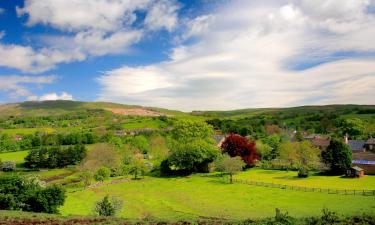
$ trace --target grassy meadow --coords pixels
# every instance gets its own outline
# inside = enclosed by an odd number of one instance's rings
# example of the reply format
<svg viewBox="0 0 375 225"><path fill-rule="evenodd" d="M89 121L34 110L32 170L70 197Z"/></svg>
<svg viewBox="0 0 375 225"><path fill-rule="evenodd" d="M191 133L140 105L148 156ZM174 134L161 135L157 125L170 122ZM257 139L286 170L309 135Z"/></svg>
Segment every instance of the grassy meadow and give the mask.
<svg viewBox="0 0 375 225"><path fill-rule="evenodd" d="M298 172L296 171L265 170L261 169L254 168L238 174L235 178L243 180L257 181L262 182L304 187L318 188L346 190L375 190L375 176L365 176L359 179L348 178L341 176L322 176L318 174L313 174L307 178L298 178Z"/></svg>
<svg viewBox="0 0 375 225"><path fill-rule="evenodd" d="M116 196L124 200L124 206L119 216L132 219L142 219L151 218L171 221L182 220L194 220L200 218L238 219L270 217L274 215L275 208L279 208L284 211L288 211L292 216L301 217L320 215L323 208L328 208L341 214L348 215L373 212L375 208L375 198L366 196L350 196L321 193L302 192L273 188L262 187L240 184L226 184L226 179L215 175L196 174L188 177L164 178L146 177L140 180L131 180L116 184L110 184L84 190L76 190L68 193L65 205L60 208L62 215L90 215L96 201L107 195ZM337 183L333 188L339 188L341 184Z"/></svg>

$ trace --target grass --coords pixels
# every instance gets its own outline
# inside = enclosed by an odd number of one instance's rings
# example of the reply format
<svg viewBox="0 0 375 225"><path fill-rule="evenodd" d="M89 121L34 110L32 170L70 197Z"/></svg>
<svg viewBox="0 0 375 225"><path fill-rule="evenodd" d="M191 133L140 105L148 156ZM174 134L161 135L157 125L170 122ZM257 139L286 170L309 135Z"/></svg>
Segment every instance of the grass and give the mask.
<svg viewBox="0 0 375 225"><path fill-rule="evenodd" d="M364 212L369 213L373 212L375 208L374 197L358 196L332 195L324 193L301 192L239 184L230 184L224 183L222 178L211 175L198 175L182 178L163 178L147 177L141 180L133 180L118 184L111 184L91 189L82 190L69 193L65 205L60 209L63 215L91 215L94 203L106 195L117 196L124 201L124 206L119 216L132 219L138 219L153 218L170 221L185 220L192 220L200 218L214 218L235 219L258 218L273 216L276 207L288 212L293 216L299 217L320 215L322 208L326 207L345 215L351 215Z"/></svg>
<svg viewBox="0 0 375 225"><path fill-rule="evenodd" d="M122 125L122 128L127 129L136 129L149 128L153 128L153 129L166 127L167 123L162 121L157 118L151 118L147 117L145 118L138 118L132 119Z"/></svg>
<svg viewBox="0 0 375 225"><path fill-rule="evenodd" d="M336 189L343 190L375 190L375 176L365 176L358 179L348 178L337 176L320 176L316 174L308 177L309 178L298 178L296 171L265 170L254 168L239 174L234 177L239 179L256 181L288 185L305 187L326 188Z"/></svg>
<svg viewBox="0 0 375 225"><path fill-rule="evenodd" d="M16 128L14 129L4 129L0 131L0 133L4 134L13 135L19 134L26 135L33 134L37 132L53 133L56 130L53 128Z"/></svg>
<svg viewBox="0 0 375 225"><path fill-rule="evenodd" d="M23 163L24 159L27 155L29 151L27 150L25 151L10 152L6 153L0 153L0 159L3 161L13 161L17 163Z"/></svg>

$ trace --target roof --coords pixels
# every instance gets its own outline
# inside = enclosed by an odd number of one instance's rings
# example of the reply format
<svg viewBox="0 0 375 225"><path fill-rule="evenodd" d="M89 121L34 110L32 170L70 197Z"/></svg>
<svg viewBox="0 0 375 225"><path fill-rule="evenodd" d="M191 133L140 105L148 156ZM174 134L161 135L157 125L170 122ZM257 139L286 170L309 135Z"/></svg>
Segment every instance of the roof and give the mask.
<svg viewBox="0 0 375 225"><path fill-rule="evenodd" d="M320 135L320 134L310 134L303 137L306 139L313 139L321 136Z"/></svg>
<svg viewBox="0 0 375 225"><path fill-rule="evenodd" d="M330 139L329 138L325 138L317 137L312 140L312 144L315 146L324 147L328 147L330 143Z"/></svg>
<svg viewBox="0 0 375 225"><path fill-rule="evenodd" d="M371 138L367 140L366 143L367 144L375 144L375 138Z"/></svg>
<svg viewBox="0 0 375 225"><path fill-rule="evenodd" d="M351 150L354 151L362 151L364 147L365 143L365 141L363 140L348 140L348 144Z"/></svg>
<svg viewBox="0 0 375 225"><path fill-rule="evenodd" d="M370 165L375 165L375 161L365 160L352 160L352 163L355 164Z"/></svg>
<svg viewBox="0 0 375 225"><path fill-rule="evenodd" d="M350 169L353 169L357 171L363 171L363 169L357 166L355 166Z"/></svg>

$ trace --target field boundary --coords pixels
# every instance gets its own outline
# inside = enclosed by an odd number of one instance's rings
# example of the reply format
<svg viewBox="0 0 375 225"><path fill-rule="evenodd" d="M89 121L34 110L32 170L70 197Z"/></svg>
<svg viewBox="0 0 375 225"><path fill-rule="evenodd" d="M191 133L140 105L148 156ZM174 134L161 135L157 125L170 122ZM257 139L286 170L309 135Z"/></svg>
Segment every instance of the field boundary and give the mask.
<svg viewBox="0 0 375 225"><path fill-rule="evenodd" d="M239 179L233 179L233 182L236 183L251 185L266 187L274 188L278 188L288 190L298 191L309 192L325 193L330 194L346 195L365 196L375 196L375 190L348 190L344 189L344 190L335 189L321 188L311 187L307 187L288 185L273 183L255 181Z"/></svg>

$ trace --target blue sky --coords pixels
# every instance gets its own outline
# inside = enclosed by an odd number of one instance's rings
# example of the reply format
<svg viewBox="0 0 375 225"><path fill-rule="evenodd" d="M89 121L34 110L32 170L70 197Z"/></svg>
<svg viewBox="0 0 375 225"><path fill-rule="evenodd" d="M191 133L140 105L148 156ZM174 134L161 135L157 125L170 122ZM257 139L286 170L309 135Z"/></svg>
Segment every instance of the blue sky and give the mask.
<svg viewBox="0 0 375 225"><path fill-rule="evenodd" d="M0 5L0 103L30 100L36 101L62 99L71 99L85 101L105 101L163 107L188 111L198 109L228 109L258 107L281 107L314 104L374 104L375 88L375 4L373 0L339 0L319 0L315 1L301 0L179 0L42 0L1 0Z"/></svg>

